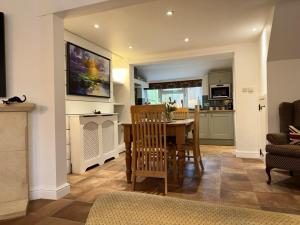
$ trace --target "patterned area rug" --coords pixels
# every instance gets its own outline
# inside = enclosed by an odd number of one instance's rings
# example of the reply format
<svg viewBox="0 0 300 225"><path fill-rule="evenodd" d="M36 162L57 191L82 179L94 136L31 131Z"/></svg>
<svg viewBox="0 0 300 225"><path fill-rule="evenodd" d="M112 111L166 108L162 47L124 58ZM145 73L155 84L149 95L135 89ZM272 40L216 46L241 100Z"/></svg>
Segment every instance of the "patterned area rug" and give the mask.
<svg viewBox="0 0 300 225"><path fill-rule="evenodd" d="M97 199L90 212L87 220L86 225L95 225L126 224L131 225L138 224L155 225L159 224L172 225L192 224L209 225L278 225L300 225L300 216L280 213L269 212L257 210L217 205L218 204L211 204L166 197L147 194L126 192L113 192L105 194Z"/></svg>

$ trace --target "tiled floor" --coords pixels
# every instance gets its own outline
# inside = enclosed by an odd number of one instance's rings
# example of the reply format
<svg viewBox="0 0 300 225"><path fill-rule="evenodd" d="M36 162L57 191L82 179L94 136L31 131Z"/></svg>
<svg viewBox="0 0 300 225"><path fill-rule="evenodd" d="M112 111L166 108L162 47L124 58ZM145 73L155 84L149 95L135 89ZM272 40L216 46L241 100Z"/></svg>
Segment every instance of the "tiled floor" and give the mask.
<svg viewBox="0 0 300 225"><path fill-rule="evenodd" d="M184 184L181 188L169 183L169 196L186 199L211 202L222 204L261 209L265 210L283 212L296 214L300 214L300 176L289 177L286 172L278 171L272 173L273 182L270 186L266 184L266 176L264 170L264 165L261 160L245 159L235 158L232 147L208 146L201 146L201 150L204 156L203 158L205 171L200 178L194 177L194 170L192 162L186 165ZM125 170L125 155L123 154L117 159L111 161L100 167L93 168L83 175L70 175L69 180L71 187L71 193L63 199L57 201L45 200L38 200L30 202L27 216L22 218L10 221L0 222L0 225L30 225L34 224L41 225L83 225L90 209L97 196L109 191L129 191L131 186L126 183ZM137 190L143 192L161 194L163 190L163 182L159 179L151 179L138 179Z"/></svg>

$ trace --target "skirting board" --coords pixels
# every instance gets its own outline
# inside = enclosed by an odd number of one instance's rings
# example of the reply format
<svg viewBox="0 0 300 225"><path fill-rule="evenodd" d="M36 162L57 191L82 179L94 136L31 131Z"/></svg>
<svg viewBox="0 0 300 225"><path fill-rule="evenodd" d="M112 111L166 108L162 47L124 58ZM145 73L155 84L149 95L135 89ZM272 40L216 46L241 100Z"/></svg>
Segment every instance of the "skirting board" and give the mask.
<svg viewBox="0 0 300 225"><path fill-rule="evenodd" d="M68 183L66 183L56 188L44 187L37 187L30 190L30 200L41 199L51 199L56 200L61 198L70 193L70 184Z"/></svg>
<svg viewBox="0 0 300 225"><path fill-rule="evenodd" d="M260 156L259 152L249 151L238 151L238 149L235 153L237 158L252 158L256 159L260 158Z"/></svg>
<svg viewBox="0 0 300 225"><path fill-rule="evenodd" d="M122 144L117 147L117 151L120 153L125 152L126 148L125 150L125 143Z"/></svg>

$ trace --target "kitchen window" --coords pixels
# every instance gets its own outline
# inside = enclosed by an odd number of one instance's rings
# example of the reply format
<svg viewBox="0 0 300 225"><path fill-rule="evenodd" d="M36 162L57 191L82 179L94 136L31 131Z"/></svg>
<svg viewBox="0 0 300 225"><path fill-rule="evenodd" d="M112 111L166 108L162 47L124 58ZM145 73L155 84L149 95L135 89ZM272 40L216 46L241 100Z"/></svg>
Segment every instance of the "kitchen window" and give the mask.
<svg viewBox="0 0 300 225"><path fill-rule="evenodd" d="M150 103L151 104L160 104L164 103L169 102L169 98L171 97L172 101L176 99L176 107L180 108L183 107L194 109L195 105L202 105L202 87L190 87L188 88L182 88L160 89L147 89L145 90L146 96L146 102Z"/></svg>

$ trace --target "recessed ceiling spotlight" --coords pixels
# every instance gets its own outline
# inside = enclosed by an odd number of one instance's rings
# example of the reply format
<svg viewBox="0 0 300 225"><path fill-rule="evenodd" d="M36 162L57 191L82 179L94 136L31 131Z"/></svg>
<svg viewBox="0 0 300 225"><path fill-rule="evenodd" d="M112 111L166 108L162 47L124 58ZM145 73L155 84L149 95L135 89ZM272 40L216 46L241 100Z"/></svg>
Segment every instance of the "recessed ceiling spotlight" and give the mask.
<svg viewBox="0 0 300 225"><path fill-rule="evenodd" d="M185 38L184 41L185 43L186 41L186 43L190 41L190 39L189 38Z"/></svg>
<svg viewBox="0 0 300 225"><path fill-rule="evenodd" d="M94 28L98 29L99 27L99 25L98 24L94 24Z"/></svg>
<svg viewBox="0 0 300 225"><path fill-rule="evenodd" d="M132 49L134 47L130 46L129 45L129 49Z"/></svg>
<svg viewBox="0 0 300 225"><path fill-rule="evenodd" d="M166 12L167 17L168 16L172 16L174 13L174 11L170 10Z"/></svg>
<svg viewBox="0 0 300 225"><path fill-rule="evenodd" d="M251 31L256 32L257 30L257 28L255 27L251 29L253 30Z"/></svg>

